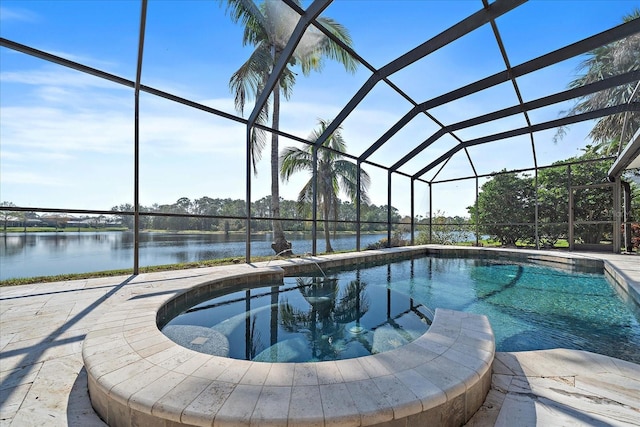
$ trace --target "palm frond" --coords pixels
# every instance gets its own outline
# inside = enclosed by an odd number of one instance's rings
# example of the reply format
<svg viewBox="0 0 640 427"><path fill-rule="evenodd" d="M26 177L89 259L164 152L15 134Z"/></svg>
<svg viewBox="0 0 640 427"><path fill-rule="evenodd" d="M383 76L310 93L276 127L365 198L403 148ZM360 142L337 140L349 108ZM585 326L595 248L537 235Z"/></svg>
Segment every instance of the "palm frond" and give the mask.
<svg viewBox="0 0 640 427"><path fill-rule="evenodd" d="M338 62L343 65L348 72L355 73L359 64L359 61L351 55L351 54L330 38L326 38L326 41L321 48L323 55ZM329 17L320 17L318 20L319 24L328 30L331 34L335 36L347 46L351 47L353 43L349 33L345 27Z"/></svg>
<svg viewBox="0 0 640 427"><path fill-rule="evenodd" d="M576 88L624 73L640 69L640 34L634 34L623 39L595 49L588 53L586 58L580 63L577 70L579 74L569 85L570 88ZM594 147L605 154L609 154L616 151L621 139L632 134L640 125L640 113L633 112L610 115L598 119L589 134L594 143ZM611 88L578 98L572 108L560 114L564 116L569 116L613 106L621 105L632 101L631 96L638 81ZM640 19L640 9L636 8L632 13L624 17L623 21L627 22L634 19ZM554 137L554 141L561 139L566 133L566 126L558 129Z"/></svg>
<svg viewBox="0 0 640 427"><path fill-rule="evenodd" d="M226 7L225 11L230 17L234 23L239 23L245 27L245 41L246 39L246 29L249 28L255 31L260 28L264 33L266 27L266 23L264 15L260 10L253 0L218 0L219 5Z"/></svg>
<svg viewBox="0 0 640 427"><path fill-rule="evenodd" d="M266 132L262 129L255 127L251 128L251 156L254 175L257 175L257 165L262 157L261 155L267 143L267 139ZM268 98L265 104L258 114L255 123L259 125L265 125L268 121L269 115L270 102Z"/></svg>
<svg viewBox="0 0 640 427"><path fill-rule="evenodd" d="M234 99L236 110L242 114L244 111L244 107L248 99L254 99L261 93L268 75L268 70L272 68L273 60L269 50L269 46L265 43L260 43L252 53L245 63L235 72L232 75L229 83L230 89L234 95Z"/></svg>
<svg viewBox="0 0 640 427"><path fill-rule="evenodd" d="M255 99L262 91L268 76L265 72L265 67L269 67L272 62L272 58L269 52L268 44L260 43L245 63L231 76L229 84L231 90L234 95L234 99L236 110L242 114L248 99ZM267 144L265 131L257 128L253 128L251 134L251 155L254 173L257 173L257 163L260 161L262 152ZM270 105L270 101L268 98L265 104L258 114L255 123L263 125L267 124L269 117Z"/></svg>
<svg viewBox="0 0 640 427"><path fill-rule="evenodd" d="M308 180L300 191L298 195L297 204L297 209L299 214L303 216L307 214L309 210L308 208L311 204L313 197L313 185L312 180Z"/></svg>
<svg viewBox="0 0 640 427"><path fill-rule="evenodd" d="M288 67L285 67L282 72L279 79L279 85L281 90L281 94L288 100L291 96L293 91L293 87L296 81L296 77L295 73L291 71Z"/></svg>
<svg viewBox="0 0 640 427"><path fill-rule="evenodd" d="M294 147L288 147L283 149L280 156L280 160L281 176L284 181L288 181L290 179L291 175L297 172L311 169L313 164L312 154L307 151Z"/></svg>
<svg viewBox="0 0 640 427"><path fill-rule="evenodd" d="M321 71L324 66L324 59L328 58L336 61L343 65L348 72L353 73L357 70L359 63L352 55L339 44L314 27L307 28L306 36L310 37L311 33L318 40L315 46L311 49L297 51L296 59L300 65L304 75L308 76L311 71ZM347 46L351 47L352 40L347 29L333 19L325 17L321 17L316 21Z"/></svg>

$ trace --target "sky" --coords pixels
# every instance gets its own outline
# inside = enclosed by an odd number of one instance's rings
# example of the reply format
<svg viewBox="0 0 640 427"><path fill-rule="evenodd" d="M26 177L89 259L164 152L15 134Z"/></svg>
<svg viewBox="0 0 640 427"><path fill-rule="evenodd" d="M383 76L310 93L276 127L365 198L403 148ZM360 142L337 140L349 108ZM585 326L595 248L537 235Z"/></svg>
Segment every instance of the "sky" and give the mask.
<svg viewBox="0 0 640 427"><path fill-rule="evenodd" d="M27 207L106 210L133 201L134 90L2 47L0 51L0 200ZM181 197L245 198L246 126L143 93L140 100L140 201L143 206L173 203ZM149 0L141 83L232 114L237 114L228 83L230 77L250 55L252 46L242 46L242 30L215 0ZM137 1L59 1L2 0L0 7L0 36L131 80L135 79L141 3ZM379 68L482 8L481 0L440 1L430 0L336 0L322 13L348 28L356 51L372 66ZM545 0L528 2L496 20L512 67L617 25L640 3L634 0ZM419 103L503 70L505 65L488 24L391 75L388 79ZM332 120L371 75L364 65L351 75L340 65L327 59L321 72L306 76L295 67L296 83L290 98L282 103L281 131L306 139L321 118ZM378 83L344 122L341 130L350 153L358 156L410 110L411 104L384 83ZM430 114L445 125L518 104L512 84L507 83L429 110ZM534 167L531 138L524 136L468 149L477 173ZM562 90L576 77L583 55L517 79L525 102ZM439 129L438 123L420 114L368 159L388 167ZM577 155L589 141L588 133L593 123L574 124L560 142L553 143L554 130L535 133L536 159L540 166ZM432 185L432 210L464 217L475 196L475 179ZM522 114L456 132L460 139L467 140L527 125ZM401 168L411 176L458 142L448 134ZM387 172L380 167L363 165L372 181L368 196L375 205L387 205ZM270 194L269 153L266 149L251 182L251 199L256 200ZM410 178L392 175L392 204L404 215L410 214ZM458 152L437 175L435 181L474 174L466 153ZM532 124L556 119L573 104L567 103L530 112ZM280 187L282 197L294 200L309 176L301 172ZM415 215L426 215L430 208L428 185L416 183ZM281 137L279 147L302 146L298 142ZM440 168L436 168L422 177L430 181ZM252 103L243 112L248 118Z"/></svg>

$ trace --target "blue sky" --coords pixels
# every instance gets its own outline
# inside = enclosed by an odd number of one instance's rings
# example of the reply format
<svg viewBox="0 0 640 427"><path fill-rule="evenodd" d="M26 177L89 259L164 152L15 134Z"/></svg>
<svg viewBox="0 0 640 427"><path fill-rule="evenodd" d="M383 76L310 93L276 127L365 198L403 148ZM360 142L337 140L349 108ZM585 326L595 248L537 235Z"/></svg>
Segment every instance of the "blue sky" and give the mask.
<svg viewBox="0 0 640 427"><path fill-rule="evenodd" d="M133 90L0 47L0 199L20 206L101 209L133 201ZM144 94L141 98L141 204L173 203L180 197L245 198L244 126ZM235 114L228 78L248 57L252 48L241 46L242 28L230 21L216 1L149 1L142 83ZM0 6L0 36L133 80L135 76L140 1L21 1L3 0ZM435 1L335 0L323 13L349 28L355 50L373 66L379 68L483 7L481 1ZM640 2L628 0L554 1L530 1L496 20L512 67L618 24ZM394 74L389 79L419 103L502 70L504 65L489 25L483 27ZM362 65L354 75L347 74L339 64L327 62L322 73L305 77L299 71L292 98L282 105L281 129L302 138L310 134L319 118L332 119L370 76ZM359 155L412 107L385 84L378 84L342 125L349 152ZM479 173L534 166L530 138L526 136L468 150ZM449 124L518 103L511 84L505 84L429 111L442 123ZM574 78L581 56L517 80L525 102L563 89ZM370 158L373 162L390 165L437 130L437 124L420 115ZM554 130L535 134L537 160L540 166L573 156L586 144L590 123L571 126L569 133L558 145L551 142ZM433 208L451 215L466 215L466 207L473 203L475 180L434 186ZM470 139L525 125L522 115L457 132L460 139ZM447 135L402 168L412 174L457 143ZM372 178L371 201L379 205L387 203L387 173L379 168L364 166ZM252 179L252 200L269 195L269 154L265 150L257 176ZM457 153L437 177L442 179L473 174L465 153ZM409 179L394 176L392 204L409 215ZM555 119L570 103L531 112L532 123ZM307 176L301 175L282 185L281 196L294 200ZM425 215L430 206L425 184L416 186L416 214ZM281 147L298 144L283 137Z"/></svg>

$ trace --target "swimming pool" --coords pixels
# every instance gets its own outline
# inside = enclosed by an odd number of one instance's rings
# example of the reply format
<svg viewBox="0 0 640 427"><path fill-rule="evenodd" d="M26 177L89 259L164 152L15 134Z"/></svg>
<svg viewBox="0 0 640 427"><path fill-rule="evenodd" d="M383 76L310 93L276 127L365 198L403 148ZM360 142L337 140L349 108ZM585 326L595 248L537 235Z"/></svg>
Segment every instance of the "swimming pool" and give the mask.
<svg viewBox="0 0 640 427"><path fill-rule="evenodd" d="M636 306L621 299L603 275L512 261L507 259L456 258L429 256L342 270L317 271L315 277L285 278L284 282L259 289L249 289L202 302L169 322L165 327L168 336L182 345L197 350L198 343L223 342L213 352L228 351L228 357L265 361L302 361L327 360L332 353L337 359L355 357L382 351L404 343L420 332L420 323L426 328L431 309L442 308L487 315L494 330L497 351L518 351L563 348L586 350L640 363L640 316ZM300 285L300 281L315 283L315 292L326 292L319 297L331 299L334 310L340 293L329 296L326 289L338 286L366 289L368 297L352 299L351 307L360 306L362 323L356 322L359 313L345 315L347 321L328 333L323 333L324 323L299 322L294 334L290 320L297 311L306 310L306 321L314 308L308 297L314 297ZM307 346L298 338L305 335L314 337ZM389 327L395 318L402 319L398 328ZM378 334L377 348L373 346L375 335L381 325L385 325ZM215 334L216 340L210 340L203 333ZM353 333L355 327L363 327L364 332ZM410 314L398 317L405 311Z"/></svg>

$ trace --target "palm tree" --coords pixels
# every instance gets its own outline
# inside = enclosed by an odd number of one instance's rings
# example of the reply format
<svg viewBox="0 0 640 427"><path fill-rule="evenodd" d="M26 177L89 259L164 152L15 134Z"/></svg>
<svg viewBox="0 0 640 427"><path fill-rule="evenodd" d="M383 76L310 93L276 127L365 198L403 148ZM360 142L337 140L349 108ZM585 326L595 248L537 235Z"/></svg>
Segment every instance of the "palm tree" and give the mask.
<svg viewBox="0 0 640 427"><path fill-rule="evenodd" d="M326 247L326 252L333 252L330 241L330 229L329 222L330 218L337 220L338 216L339 200L338 196L341 190L354 202L357 196L357 185L358 169L357 165L345 159L340 153L346 152L346 145L341 133L341 128L339 127L323 144L324 149L318 149L317 170L317 186L318 204L324 220L324 231ZM309 145L304 149L289 147L285 148L280 158L282 179L286 181L296 172L301 171L313 172L314 159L313 152L315 146ZM298 197L298 205L301 210L313 203L313 176L304 186ZM368 198L366 194L370 181L368 174L360 169L360 197L363 203L368 203ZM316 141L329 125L330 121L319 119L319 128L313 131L307 138L311 141Z"/></svg>
<svg viewBox="0 0 640 427"><path fill-rule="evenodd" d="M273 68L286 45L299 18L298 14L282 1L265 0L258 5L252 0L218 0L227 6L227 12L235 23L239 21L244 25L243 44L256 46L249 58L230 78L230 87L235 96L235 105L237 110L243 113L247 99L257 99L265 86ZM355 72L358 63L347 51L316 28L310 27L306 32L276 84L270 100L264 106L257 118L257 124L266 124L271 113L271 127L275 130L279 129L281 95L288 99L291 95L296 75L291 68L299 64L304 75L309 75L311 71L321 71L324 57L339 61L350 72ZM291 250L291 244L286 241L280 220L279 170L278 159L278 133L272 132L271 140L271 211L274 240L272 247L277 254ZM347 46L351 46L351 39L346 29L330 18L320 17L316 21ZM257 162L266 143L264 132L252 129L252 158L255 174Z"/></svg>
<svg viewBox="0 0 640 427"><path fill-rule="evenodd" d="M570 89L578 87L620 74L640 69L640 34L634 34L623 39L598 48L588 53L588 57L580 63L579 69L584 72L569 84ZM603 154L615 154L640 125L640 114L636 112L614 114L598 119L589 135L595 143L594 148ZM577 103L565 114L569 116L611 106L624 104L631 101L632 96L636 99L640 97L639 82L633 82L591 94L578 99ZM640 9L636 8L633 12L623 17L624 23L640 18ZM564 129L560 129L555 138L564 136Z"/></svg>

